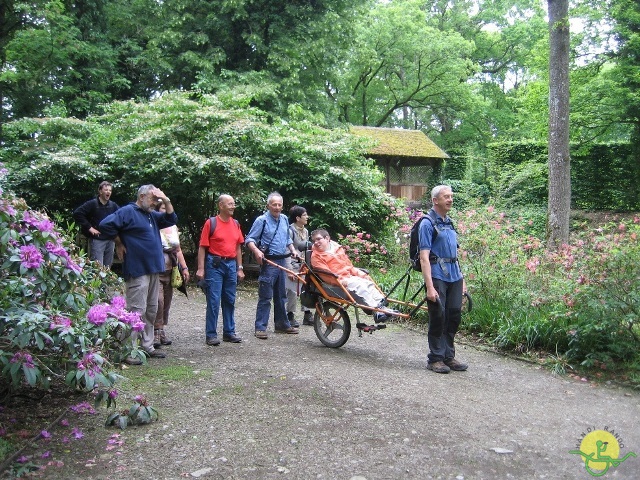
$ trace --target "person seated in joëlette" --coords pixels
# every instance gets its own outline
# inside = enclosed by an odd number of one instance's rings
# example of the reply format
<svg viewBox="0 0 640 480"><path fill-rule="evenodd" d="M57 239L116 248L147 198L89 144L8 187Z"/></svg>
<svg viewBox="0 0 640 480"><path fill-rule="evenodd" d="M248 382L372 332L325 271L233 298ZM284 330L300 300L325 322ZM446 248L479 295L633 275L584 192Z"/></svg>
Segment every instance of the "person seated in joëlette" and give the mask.
<svg viewBox="0 0 640 480"><path fill-rule="evenodd" d="M354 266L346 253L344 248L336 242L331 240L327 230L319 229L313 231L310 237L313 244L311 256L311 267L320 271L330 272L336 276L319 274L320 278L328 284L344 286L357 302L383 311L374 312L374 320L378 323L389 320L399 312L385 307L385 298L383 294L371 278L365 271Z"/></svg>

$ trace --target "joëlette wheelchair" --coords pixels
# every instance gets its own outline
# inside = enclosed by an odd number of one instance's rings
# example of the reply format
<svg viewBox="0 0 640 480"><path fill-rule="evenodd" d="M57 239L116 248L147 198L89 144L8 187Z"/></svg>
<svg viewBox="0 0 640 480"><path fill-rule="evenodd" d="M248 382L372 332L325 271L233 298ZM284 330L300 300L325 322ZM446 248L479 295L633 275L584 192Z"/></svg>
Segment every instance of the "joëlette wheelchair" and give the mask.
<svg viewBox="0 0 640 480"><path fill-rule="evenodd" d="M352 308L355 314L356 326L359 338L364 333L369 333L386 328L386 323L368 324L360 319L360 313L370 316L376 312L387 313L383 308L374 308L363 303L362 299L358 298L336 280L336 284L326 282L323 278L338 278L333 272L311 268L310 256L311 252L307 249L299 274L265 259L266 262L283 270L288 274L295 275L302 286L300 296L300 301L303 306L315 310L314 321L314 330L319 340L327 347L336 348L343 346L348 340L351 334L352 327L348 309ZM411 266L386 294L376 285L384 296L384 304L395 307L400 311L393 317L407 319L416 314L419 310L428 311L426 304L426 289L423 281L419 282L421 286L413 291L411 277L413 270ZM393 293L397 291L400 298L391 298ZM421 275L418 271L414 273Z"/></svg>

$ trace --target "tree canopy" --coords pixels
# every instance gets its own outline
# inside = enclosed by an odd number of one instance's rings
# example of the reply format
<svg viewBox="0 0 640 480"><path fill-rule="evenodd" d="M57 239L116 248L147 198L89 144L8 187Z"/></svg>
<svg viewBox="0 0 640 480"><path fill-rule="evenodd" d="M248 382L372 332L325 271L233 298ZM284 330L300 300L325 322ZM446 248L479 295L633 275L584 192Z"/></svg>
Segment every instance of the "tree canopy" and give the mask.
<svg viewBox="0 0 640 480"><path fill-rule="evenodd" d="M101 115L81 120L59 118L40 120L29 119L13 122L7 127L7 147L1 157L10 169L8 184L30 202L67 215L84 200L93 195L100 180L107 179L114 183L115 196L121 204L134 200L137 187L149 182L161 187L172 199L180 217L180 225L196 240L205 219L215 212L217 197L224 192L233 195L239 207L235 215L247 228L254 217L265 209L267 193L277 190L284 196L286 209L295 204L304 205L313 217L312 227L326 226L336 232L347 233L353 225L374 233L383 228L378 220L388 212L389 201L379 185L381 174L364 155L365 145L362 140L344 131L319 127L306 119L303 111L291 112L289 121L254 108L245 108L240 94L240 106L230 97L223 99L216 96L177 93L165 95L151 102L112 102Z"/></svg>

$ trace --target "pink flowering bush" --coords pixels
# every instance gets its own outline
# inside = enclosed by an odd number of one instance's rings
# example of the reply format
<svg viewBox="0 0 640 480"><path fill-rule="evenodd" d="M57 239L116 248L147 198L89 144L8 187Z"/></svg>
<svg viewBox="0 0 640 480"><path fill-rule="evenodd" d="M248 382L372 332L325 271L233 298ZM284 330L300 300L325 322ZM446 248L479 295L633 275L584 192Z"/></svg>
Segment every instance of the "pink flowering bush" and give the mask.
<svg viewBox="0 0 640 480"><path fill-rule="evenodd" d="M640 365L640 218L613 222L596 229L583 229L572 233L570 243L554 252L547 251L534 219L505 214L487 206L456 213L456 227L460 233L461 261L468 287L474 297L474 310L463 322L465 329L478 333L501 347L521 352L543 350L563 358L577 366L607 368L623 364L633 369Z"/></svg>
<svg viewBox="0 0 640 480"><path fill-rule="evenodd" d="M140 330L144 327L138 313L127 312L123 297L114 294L122 290L122 284L116 275L74 254L74 247L45 214L31 210L23 201L2 190L2 179L6 173L0 166L0 309L0 397L24 388L48 389L55 383L65 384L74 389L97 392L97 400L114 401L113 386L119 376L111 370L112 365L131 353L133 346L126 340L132 330Z"/></svg>
<svg viewBox="0 0 640 480"><path fill-rule="evenodd" d="M349 234L337 234L337 241L344 247L347 254L356 266L371 269L387 269L391 264L407 262L409 258L405 255L408 248L409 234L412 223L411 215L412 211L404 206L404 202L388 197L385 203L387 214L379 220L382 227L379 234L374 238L369 232L359 231L356 227L352 227Z"/></svg>

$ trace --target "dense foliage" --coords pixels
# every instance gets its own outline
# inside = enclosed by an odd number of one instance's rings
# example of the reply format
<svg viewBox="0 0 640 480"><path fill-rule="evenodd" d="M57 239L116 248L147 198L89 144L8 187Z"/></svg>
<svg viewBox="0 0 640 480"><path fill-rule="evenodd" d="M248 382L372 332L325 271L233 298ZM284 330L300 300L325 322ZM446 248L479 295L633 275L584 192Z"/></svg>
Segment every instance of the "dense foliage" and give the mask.
<svg viewBox="0 0 640 480"><path fill-rule="evenodd" d="M96 393L99 400L106 399L110 404L115 395L113 388L118 376L113 370L113 365L135 350L132 343L126 340L131 329L139 330L144 325L138 313L130 313L125 310L124 298L118 294L122 287L121 282L113 273L100 269L98 265L74 254L75 247L45 214L30 209L24 201L15 197L9 192L0 190L0 301L0 398L23 388L46 390L64 385L76 390ZM7 173L3 167L1 177Z"/></svg>
<svg viewBox="0 0 640 480"><path fill-rule="evenodd" d="M634 385L640 385L640 239L640 218L636 215L626 220L612 219L600 227L586 222L574 222L570 243L555 252L548 252L544 247L545 212L543 208L499 211L491 205L452 212L461 247L461 266L465 274L467 286L474 300L472 311L464 314L463 329L500 349L541 359L559 372L587 370L596 375L605 370ZM352 258L357 255L359 265L368 268L386 292L391 289L408 269L408 233L419 212L391 207L389 220L397 229L394 236L374 240L365 232L356 232L347 240ZM420 274L412 274L406 299L418 290L421 281ZM396 288L393 298L403 299L405 288L404 283ZM419 312L413 320L427 323L427 314ZM384 267L379 260L386 257Z"/></svg>
<svg viewBox="0 0 640 480"><path fill-rule="evenodd" d="M0 10L0 125L11 119L57 115L81 118L100 112L101 104L115 100L150 99L166 91L198 90L216 94L241 85L248 91L261 88L264 94L252 98L251 105L284 117L292 103L321 115L332 126L340 119L358 124L421 128L446 150L453 147L481 154L486 144L497 139L546 139L548 131L549 52L548 27L543 6L537 0L463 0L448 2L417 0L300 1L196 0L81 0L73 2L61 0L3 1ZM605 3L586 0L572 3L570 13L573 26L571 50L572 141L625 140L637 127L637 80L633 74L638 56L637 1L609 0Z"/></svg>
<svg viewBox="0 0 640 480"><path fill-rule="evenodd" d="M113 102L101 116L93 116L84 121L57 118L43 120L23 119L6 126L7 148L0 154L10 171L8 180L11 188L30 203L68 216L83 201L95 194L96 185L104 178L114 182L114 197L121 205L133 200L138 187L150 182L160 187L171 197L179 216L181 228L193 239L197 239L204 220L215 212L217 195L225 193L233 195L238 206L236 216L247 232L254 217L263 211L268 193L276 189L283 195L286 209L295 204L305 205L313 218L313 227L327 226L334 232L347 232L353 225L376 233L384 227L378 220L383 215L386 198L379 184L382 175L363 154L365 148L362 140L341 130L323 128L306 119L303 111L292 112L293 119L288 121L245 106L246 92L230 92L224 96L168 94L152 102Z"/></svg>

